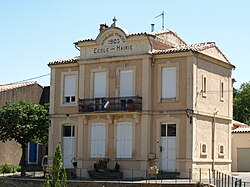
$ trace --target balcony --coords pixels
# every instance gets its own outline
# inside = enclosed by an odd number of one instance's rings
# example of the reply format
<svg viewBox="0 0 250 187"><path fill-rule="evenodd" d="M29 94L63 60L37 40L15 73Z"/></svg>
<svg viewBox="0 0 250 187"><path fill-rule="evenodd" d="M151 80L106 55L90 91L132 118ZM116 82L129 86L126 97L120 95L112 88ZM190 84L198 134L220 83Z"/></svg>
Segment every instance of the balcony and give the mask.
<svg viewBox="0 0 250 187"><path fill-rule="evenodd" d="M83 99L79 99L79 112L107 112L126 111L141 111L142 109L142 97L136 96L133 96L129 97L109 97L99 98Z"/></svg>

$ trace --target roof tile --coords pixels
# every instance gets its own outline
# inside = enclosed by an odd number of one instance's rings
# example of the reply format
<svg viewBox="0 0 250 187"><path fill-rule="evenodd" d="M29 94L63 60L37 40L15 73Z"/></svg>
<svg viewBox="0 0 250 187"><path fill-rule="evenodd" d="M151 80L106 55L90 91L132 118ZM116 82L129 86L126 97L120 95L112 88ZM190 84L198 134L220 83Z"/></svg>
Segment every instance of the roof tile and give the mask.
<svg viewBox="0 0 250 187"><path fill-rule="evenodd" d="M17 88L24 87L36 84L38 83L36 81L32 81L30 82L23 82L10 84L6 84L0 85L0 92L2 92L15 89Z"/></svg>

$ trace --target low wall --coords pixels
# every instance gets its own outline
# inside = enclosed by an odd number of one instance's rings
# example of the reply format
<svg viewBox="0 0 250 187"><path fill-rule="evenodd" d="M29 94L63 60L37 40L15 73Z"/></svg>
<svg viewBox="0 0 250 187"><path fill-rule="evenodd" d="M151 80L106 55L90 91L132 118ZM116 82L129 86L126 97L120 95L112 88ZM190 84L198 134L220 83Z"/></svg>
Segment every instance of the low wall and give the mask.
<svg viewBox="0 0 250 187"><path fill-rule="evenodd" d="M84 181L68 181L67 186L68 187L195 187L195 184L157 184L139 183L126 183L118 182L120 183L110 182L102 182ZM42 187L44 184L44 180L42 179L27 179L15 178L1 177L0 180L0 186L7 187Z"/></svg>

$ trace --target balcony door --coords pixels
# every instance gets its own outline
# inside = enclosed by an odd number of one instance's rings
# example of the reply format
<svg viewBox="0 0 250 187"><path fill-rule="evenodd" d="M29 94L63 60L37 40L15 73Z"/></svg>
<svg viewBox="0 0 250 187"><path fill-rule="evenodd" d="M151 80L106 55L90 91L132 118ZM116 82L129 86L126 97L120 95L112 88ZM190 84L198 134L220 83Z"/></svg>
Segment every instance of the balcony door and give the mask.
<svg viewBox="0 0 250 187"><path fill-rule="evenodd" d="M94 89L93 96L95 99L95 111L97 111L102 110L102 106L103 106L101 97L102 98L106 97L107 89L106 82L107 84L106 80L107 74L106 72L95 72L94 75L94 82L93 80L94 84L93 87Z"/></svg>

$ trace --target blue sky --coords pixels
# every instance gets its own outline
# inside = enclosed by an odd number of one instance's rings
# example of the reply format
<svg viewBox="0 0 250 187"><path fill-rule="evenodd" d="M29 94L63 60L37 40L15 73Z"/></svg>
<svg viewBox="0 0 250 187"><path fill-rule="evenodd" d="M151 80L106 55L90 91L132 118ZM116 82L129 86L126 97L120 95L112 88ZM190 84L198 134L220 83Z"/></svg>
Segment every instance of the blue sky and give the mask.
<svg viewBox="0 0 250 187"><path fill-rule="evenodd" d="M250 52L250 1L246 0L211 0L207 1L197 0L170 0L136 0L118 1L112 0L100 1L94 0L90 1L78 0L21 0L2 0L0 3L0 52L1 62L0 84L11 83L43 75L49 74L50 70L47 64L51 61L70 58L79 55L78 51L74 47L73 42L81 39L94 38L98 35L99 23L106 23L110 26L115 15L118 21L118 26L124 28L130 32L150 32L150 24L155 22L155 30L161 30L161 18L154 18L163 11L165 12L165 27L174 31L189 44L194 43L210 41L215 41L218 46L230 61L236 68L233 72L233 76L237 81L234 86L238 88L242 83L250 81L250 60L249 56ZM35 80L42 85L49 85L49 75Z"/></svg>

